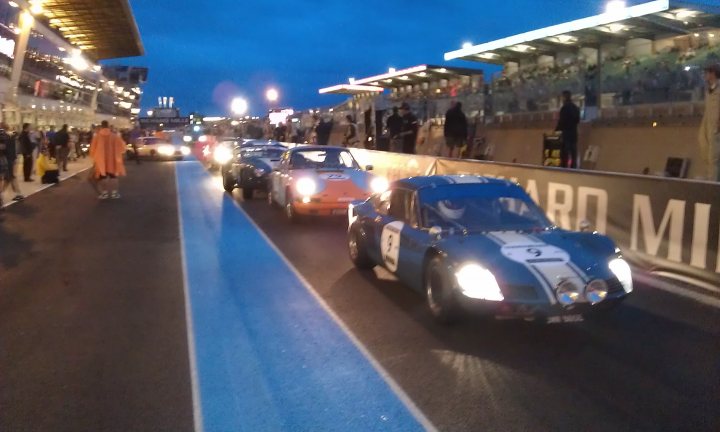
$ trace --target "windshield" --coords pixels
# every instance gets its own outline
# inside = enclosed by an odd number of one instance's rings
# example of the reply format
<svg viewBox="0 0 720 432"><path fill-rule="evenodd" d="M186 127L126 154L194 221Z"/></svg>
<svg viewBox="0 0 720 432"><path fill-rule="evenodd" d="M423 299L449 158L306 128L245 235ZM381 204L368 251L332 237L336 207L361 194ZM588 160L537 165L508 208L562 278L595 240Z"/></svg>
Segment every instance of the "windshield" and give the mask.
<svg viewBox="0 0 720 432"><path fill-rule="evenodd" d="M456 228L482 232L510 230L521 231L537 230L550 228L551 224L543 212L521 188L513 186L480 184L458 184L425 189L421 190L419 196L421 206L423 225L428 228L434 226L439 226L443 228Z"/></svg>
<svg viewBox="0 0 720 432"><path fill-rule="evenodd" d="M257 147L243 148L241 151L241 156L244 158L256 158L275 159L279 160L282 155L287 149L281 148L276 148L263 146L261 147Z"/></svg>
<svg viewBox="0 0 720 432"><path fill-rule="evenodd" d="M345 169L350 168L359 169L359 166L349 151L342 149L309 149L307 150L298 150L292 153L290 163L291 169Z"/></svg>

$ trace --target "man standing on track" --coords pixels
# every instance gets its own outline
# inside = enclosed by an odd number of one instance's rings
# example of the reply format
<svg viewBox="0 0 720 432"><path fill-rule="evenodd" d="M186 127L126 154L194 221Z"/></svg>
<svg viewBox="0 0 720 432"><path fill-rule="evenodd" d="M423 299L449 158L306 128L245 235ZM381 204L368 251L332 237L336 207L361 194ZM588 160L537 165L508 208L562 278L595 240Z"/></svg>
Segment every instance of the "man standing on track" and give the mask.
<svg viewBox="0 0 720 432"><path fill-rule="evenodd" d="M702 169L707 179L711 181L720 181L720 84L720 65L715 64L704 68L706 85L705 98L705 109L699 132L700 158L702 162Z"/></svg>
<svg viewBox="0 0 720 432"><path fill-rule="evenodd" d="M402 117L402 127L400 135L402 139L402 152L406 154L415 154L415 148L419 129L417 117L411 112L410 107L407 103L402 103L400 109L400 113Z"/></svg>
<svg viewBox="0 0 720 432"><path fill-rule="evenodd" d="M101 128L94 134L90 149L90 154L95 164L94 168L96 178L99 179L100 192L99 199L104 200L109 198L116 199L120 199L118 177L126 175L123 159L123 155L125 151L125 144L119 135L111 131L107 121L102 121Z"/></svg>
<svg viewBox="0 0 720 432"><path fill-rule="evenodd" d="M450 109L446 112L444 130L445 141L448 153L448 157L454 157L454 150L457 149L457 157L460 157L460 152L466 141L468 133L468 124L467 119L462 110L462 104L459 102L455 102Z"/></svg>
<svg viewBox="0 0 720 432"><path fill-rule="evenodd" d="M556 131L562 132L561 166L569 168L577 168L577 154L578 132L578 126L580 122L580 111L577 105L572 100L572 96L571 92L566 90L562 92L563 105L560 111Z"/></svg>

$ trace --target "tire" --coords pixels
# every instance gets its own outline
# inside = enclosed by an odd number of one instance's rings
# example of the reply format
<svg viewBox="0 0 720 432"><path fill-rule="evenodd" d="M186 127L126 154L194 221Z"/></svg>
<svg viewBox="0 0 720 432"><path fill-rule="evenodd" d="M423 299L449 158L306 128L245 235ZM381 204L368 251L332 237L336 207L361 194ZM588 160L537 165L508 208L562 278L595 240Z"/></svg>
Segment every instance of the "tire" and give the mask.
<svg viewBox="0 0 720 432"><path fill-rule="evenodd" d="M424 279L427 302L431 313L438 322L445 324L450 324L459 321L459 309L456 296L456 291L447 267L441 257L437 256L431 259L426 266L424 274Z"/></svg>
<svg viewBox="0 0 720 432"><path fill-rule="evenodd" d="M296 212L293 203L293 198L289 191L286 194L286 201L284 209L285 214L288 221L292 223L299 223L301 218Z"/></svg>
<svg viewBox="0 0 720 432"><path fill-rule="evenodd" d="M232 193L235 188L235 181L230 176L223 172L222 177L224 190L229 193Z"/></svg>
<svg viewBox="0 0 720 432"><path fill-rule="evenodd" d="M364 241L361 229L354 225L349 231L348 236L348 247L350 259L356 267L361 270L368 270L374 268L376 264L372 260L369 255Z"/></svg>
<svg viewBox="0 0 720 432"><path fill-rule="evenodd" d="M248 188L243 188L242 191L242 196L244 200L251 200L253 197L254 193L254 189Z"/></svg>

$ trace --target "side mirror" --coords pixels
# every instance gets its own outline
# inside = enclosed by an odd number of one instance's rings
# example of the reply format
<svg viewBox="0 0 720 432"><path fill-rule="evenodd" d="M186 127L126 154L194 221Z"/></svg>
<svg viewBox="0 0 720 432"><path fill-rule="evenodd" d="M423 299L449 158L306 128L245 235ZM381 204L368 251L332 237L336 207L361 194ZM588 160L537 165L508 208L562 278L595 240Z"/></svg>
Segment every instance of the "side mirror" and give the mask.
<svg viewBox="0 0 720 432"><path fill-rule="evenodd" d="M366 171L372 171L374 168L374 166L372 165L368 165L365 167Z"/></svg>
<svg viewBox="0 0 720 432"><path fill-rule="evenodd" d="M443 229L439 226L434 226L430 228L429 233L432 237L434 237L438 238L442 235L443 231Z"/></svg>
<svg viewBox="0 0 720 432"><path fill-rule="evenodd" d="M593 228L591 223L587 220L582 220L579 224L579 230L582 232L593 232Z"/></svg>

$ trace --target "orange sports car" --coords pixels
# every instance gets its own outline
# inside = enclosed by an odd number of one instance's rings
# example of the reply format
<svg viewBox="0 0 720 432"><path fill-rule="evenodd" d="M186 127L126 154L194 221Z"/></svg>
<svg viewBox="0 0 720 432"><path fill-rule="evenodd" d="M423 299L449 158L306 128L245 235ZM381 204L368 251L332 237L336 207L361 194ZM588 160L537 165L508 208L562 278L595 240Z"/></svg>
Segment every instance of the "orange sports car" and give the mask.
<svg viewBox="0 0 720 432"><path fill-rule="evenodd" d="M351 202L368 198L371 194L383 192L388 186L388 181L369 172L373 166L362 168L346 148L322 146L301 146L289 150L284 153L277 168L273 172L269 179L268 200L271 205L277 205L283 208L289 220L294 221L301 216L319 216L346 215Z"/></svg>

